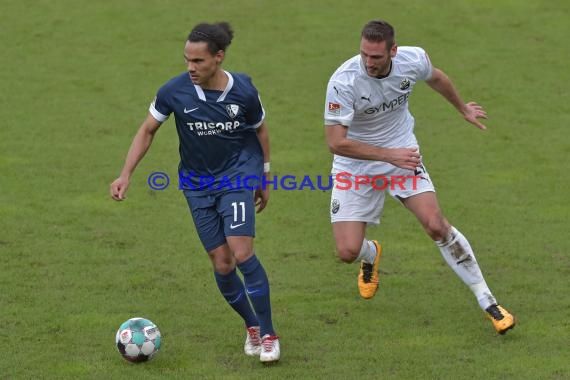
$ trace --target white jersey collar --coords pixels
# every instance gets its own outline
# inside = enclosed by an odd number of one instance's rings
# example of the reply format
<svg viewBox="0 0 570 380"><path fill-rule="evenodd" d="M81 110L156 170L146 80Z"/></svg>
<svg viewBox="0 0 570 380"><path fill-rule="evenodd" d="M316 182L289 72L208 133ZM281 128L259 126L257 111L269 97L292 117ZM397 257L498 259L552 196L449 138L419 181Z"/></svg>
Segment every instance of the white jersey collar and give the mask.
<svg viewBox="0 0 570 380"><path fill-rule="evenodd" d="M217 101L218 102L224 101L227 95L232 88L234 83L234 81L233 77L230 72L228 72L224 70L224 72L227 76L228 77L228 81L226 86L224 90L218 98ZM200 100L205 101L206 101L206 98L203 89L198 85L194 85L195 89Z"/></svg>

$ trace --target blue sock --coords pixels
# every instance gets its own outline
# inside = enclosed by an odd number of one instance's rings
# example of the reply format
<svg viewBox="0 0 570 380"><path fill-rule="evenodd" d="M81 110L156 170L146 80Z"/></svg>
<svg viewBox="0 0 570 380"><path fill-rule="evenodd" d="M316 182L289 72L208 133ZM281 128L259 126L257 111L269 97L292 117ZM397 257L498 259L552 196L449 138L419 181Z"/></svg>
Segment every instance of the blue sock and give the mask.
<svg viewBox="0 0 570 380"><path fill-rule="evenodd" d="M265 270L255 255L237 266L243 275L247 294L250 299L258 319L260 327L260 336L264 336L265 334L276 335L272 323L270 299L270 292L268 279Z"/></svg>
<svg viewBox="0 0 570 380"><path fill-rule="evenodd" d="M245 293L244 286L235 269L227 275L222 275L214 271L215 280L221 293L229 304L243 319L247 327L258 326L259 324L258 320L253 310Z"/></svg>

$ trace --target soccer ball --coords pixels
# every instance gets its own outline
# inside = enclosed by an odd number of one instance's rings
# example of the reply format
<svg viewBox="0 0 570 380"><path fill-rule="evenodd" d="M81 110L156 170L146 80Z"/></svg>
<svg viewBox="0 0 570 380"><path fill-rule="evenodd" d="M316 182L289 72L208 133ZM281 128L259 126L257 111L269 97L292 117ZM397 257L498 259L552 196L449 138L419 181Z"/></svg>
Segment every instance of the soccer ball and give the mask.
<svg viewBox="0 0 570 380"><path fill-rule="evenodd" d="M157 352L161 346L161 334L158 328L154 323L147 319L137 317L129 319L120 326L116 334L116 345L119 352L127 361L135 363L144 362L150 360Z"/></svg>

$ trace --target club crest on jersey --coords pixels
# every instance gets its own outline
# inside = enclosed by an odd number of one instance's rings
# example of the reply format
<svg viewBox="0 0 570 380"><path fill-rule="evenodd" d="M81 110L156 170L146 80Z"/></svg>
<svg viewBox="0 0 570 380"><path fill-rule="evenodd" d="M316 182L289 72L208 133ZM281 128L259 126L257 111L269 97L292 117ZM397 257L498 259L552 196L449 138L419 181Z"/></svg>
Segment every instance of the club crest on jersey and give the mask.
<svg viewBox="0 0 570 380"><path fill-rule="evenodd" d="M226 106L226 111L227 109L228 114L231 118L235 118L237 115L239 111L239 106L235 104L230 104Z"/></svg>
<svg viewBox="0 0 570 380"><path fill-rule="evenodd" d="M404 78L400 84L400 88L401 90L405 90L409 88L410 86L410 82L408 78Z"/></svg>

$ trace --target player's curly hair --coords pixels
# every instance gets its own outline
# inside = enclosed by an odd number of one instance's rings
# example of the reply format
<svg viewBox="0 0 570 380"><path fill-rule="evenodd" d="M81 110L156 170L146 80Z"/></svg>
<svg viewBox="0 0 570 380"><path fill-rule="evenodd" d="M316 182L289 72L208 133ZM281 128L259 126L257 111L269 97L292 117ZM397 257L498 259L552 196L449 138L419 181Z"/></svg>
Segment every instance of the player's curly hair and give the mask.
<svg viewBox="0 0 570 380"><path fill-rule="evenodd" d="M188 41L193 42L206 42L208 47L209 52L213 55L217 53L220 49L225 52L228 46L230 45L233 38L233 30L228 22L218 22L213 24L205 23L200 23L194 27L188 36Z"/></svg>
<svg viewBox="0 0 570 380"><path fill-rule="evenodd" d="M386 41L386 48L391 49L395 42L395 31L393 27L387 22L382 20L372 20L365 25L362 30L361 37L369 41L378 42Z"/></svg>

